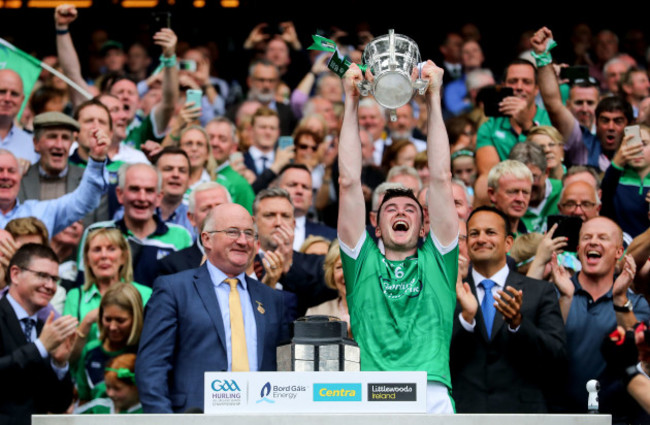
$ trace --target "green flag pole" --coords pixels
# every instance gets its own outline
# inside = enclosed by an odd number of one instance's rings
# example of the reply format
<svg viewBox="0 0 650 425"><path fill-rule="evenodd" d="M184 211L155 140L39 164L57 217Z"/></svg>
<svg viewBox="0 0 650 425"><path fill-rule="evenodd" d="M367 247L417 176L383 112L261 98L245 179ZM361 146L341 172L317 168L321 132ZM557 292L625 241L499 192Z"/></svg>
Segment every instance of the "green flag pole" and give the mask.
<svg viewBox="0 0 650 425"><path fill-rule="evenodd" d="M32 90L41 72L41 68L47 70L61 79L88 99L92 99L92 95L75 83L69 78L57 70L19 49L4 39L0 38L0 69L10 69L18 73L22 80L24 96L24 100L17 118L19 119L26 105Z"/></svg>

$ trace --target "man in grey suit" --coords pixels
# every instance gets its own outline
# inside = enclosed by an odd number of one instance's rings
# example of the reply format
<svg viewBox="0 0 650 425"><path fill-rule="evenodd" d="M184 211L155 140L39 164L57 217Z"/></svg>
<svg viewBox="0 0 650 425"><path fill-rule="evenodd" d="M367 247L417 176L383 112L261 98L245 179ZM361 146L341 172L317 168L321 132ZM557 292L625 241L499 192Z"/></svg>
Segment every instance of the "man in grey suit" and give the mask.
<svg viewBox="0 0 650 425"><path fill-rule="evenodd" d="M54 199L71 192L80 184L84 169L68 164L68 156L73 139L73 132L78 132L80 127L77 121L64 114L57 112L47 112L37 115L34 119L34 149L40 156L39 161L31 165L22 180L18 198L22 202L28 199L34 199L43 200Z"/></svg>

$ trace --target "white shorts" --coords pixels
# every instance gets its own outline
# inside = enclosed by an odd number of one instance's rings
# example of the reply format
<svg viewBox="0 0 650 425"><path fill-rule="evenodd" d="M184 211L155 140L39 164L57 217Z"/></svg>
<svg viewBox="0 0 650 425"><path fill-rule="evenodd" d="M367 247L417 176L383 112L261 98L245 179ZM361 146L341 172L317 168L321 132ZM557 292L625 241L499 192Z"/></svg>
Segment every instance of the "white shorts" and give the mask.
<svg viewBox="0 0 650 425"><path fill-rule="evenodd" d="M427 393L426 397L427 413L430 414L455 414L454 409L450 397L448 388L444 384L434 381L427 381Z"/></svg>

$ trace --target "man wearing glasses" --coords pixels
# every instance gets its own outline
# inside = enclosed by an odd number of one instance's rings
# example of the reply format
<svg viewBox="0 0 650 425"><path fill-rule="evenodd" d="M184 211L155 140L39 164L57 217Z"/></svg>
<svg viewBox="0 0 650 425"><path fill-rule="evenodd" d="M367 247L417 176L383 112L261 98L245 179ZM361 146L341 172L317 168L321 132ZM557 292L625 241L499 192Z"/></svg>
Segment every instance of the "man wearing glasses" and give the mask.
<svg viewBox="0 0 650 425"><path fill-rule="evenodd" d="M10 384L0 386L0 424L30 424L31 414L60 413L65 411L70 404L72 396L72 383L70 378L68 360L74 339L77 322L75 317L65 316L55 320L52 312L45 322L37 319L37 313L48 304L56 291L58 280L58 257L49 247L35 244L26 244L17 250L10 263L8 271L9 293L0 300L0 374L2 381ZM38 382L38 391L33 387Z"/></svg>
<svg viewBox="0 0 650 425"><path fill-rule="evenodd" d="M589 184L583 181L575 181L566 186L562 191L558 207L559 212L563 215L580 217L584 222L599 215L601 205L596 188Z"/></svg>
<svg viewBox="0 0 650 425"><path fill-rule="evenodd" d="M260 60L251 65L249 69L249 75L247 79L247 83L249 88L248 99L258 101L268 108L277 112L279 118L281 135L290 135L294 128L296 123L295 117L289 106L276 101L276 92L277 88L280 83L280 76L278 68L272 62L265 60Z"/></svg>
<svg viewBox="0 0 650 425"><path fill-rule="evenodd" d="M136 380L145 413L162 413L183 412L190 408L202 408L204 371L252 371L276 369L276 346L288 336L288 325L283 320L285 307L282 294L247 276L245 271L255 252L256 236L252 216L239 204L227 203L215 207L208 215L201 236L207 259L201 267L158 278L154 285L154 291L147 307L136 368Z"/></svg>

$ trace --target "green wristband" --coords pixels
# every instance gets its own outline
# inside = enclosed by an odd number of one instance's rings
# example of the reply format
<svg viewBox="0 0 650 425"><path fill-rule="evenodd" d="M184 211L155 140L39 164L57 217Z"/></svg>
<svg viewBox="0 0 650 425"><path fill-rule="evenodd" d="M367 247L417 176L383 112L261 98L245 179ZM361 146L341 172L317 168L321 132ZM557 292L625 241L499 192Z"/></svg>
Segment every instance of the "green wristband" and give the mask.
<svg viewBox="0 0 650 425"><path fill-rule="evenodd" d="M159 59L162 66L166 68L170 68L175 67L177 62L176 58L176 54L170 57L166 57L162 54Z"/></svg>
<svg viewBox="0 0 650 425"><path fill-rule="evenodd" d="M545 51L542 53L538 54L532 51L531 54L536 61L537 68L540 68L549 64L552 63L552 57L549 51L558 45L552 38L547 43Z"/></svg>

